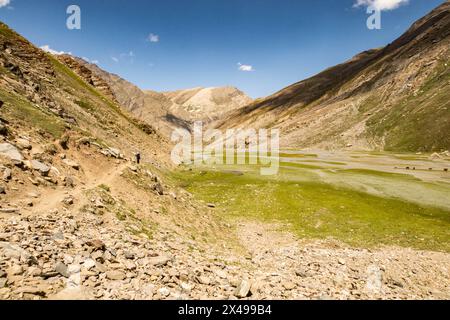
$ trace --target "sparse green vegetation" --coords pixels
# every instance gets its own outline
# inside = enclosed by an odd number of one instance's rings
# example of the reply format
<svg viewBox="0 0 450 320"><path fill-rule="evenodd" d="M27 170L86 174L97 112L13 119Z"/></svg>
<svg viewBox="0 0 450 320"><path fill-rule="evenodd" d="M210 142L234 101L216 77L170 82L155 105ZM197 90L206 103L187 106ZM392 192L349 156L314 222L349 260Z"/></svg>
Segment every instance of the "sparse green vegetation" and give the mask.
<svg viewBox="0 0 450 320"><path fill-rule="evenodd" d="M102 185L99 185L99 188L107 192L110 192L111 191L110 187L104 184L100 184Z"/></svg>
<svg viewBox="0 0 450 320"><path fill-rule="evenodd" d="M295 159L302 158L316 158L319 156L316 154L298 153L280 153L279 156L281 158L297 158Z"/></svg>
<svg viewBox="0 0 450 320"><path fill-rule="evenodd" d="M23 121L26 126L30 126L41 129L50 134L55 138L61 137L65 130L65 124L60 118L50 112L39 109L37 106L33 105L22 97L20 97L12 93L8 93L1 89L0 90L0 100L5 101L5 106L2 111L8 116L17 120Z"/></svg>
<svg viewBox="0 0 450 320"><path fill-rule="evenodd" d="M238 219L244 217L259 219L267 222L278 221L289 227L299 236L305 238L335 238L356 246L373 247L384 245L396 245L424 249L450 251L450 211L443 209L419 205L402 200L372 195L364 192L330 185L316 180L294 181L284 178L283 174L276 178L266 178L251 174L240 176L218 171L186 171L175 173L173 176L179 183L185 185L187 189L203 201L215 203L225 217ZM356 170L362 174L378 175L395 179L409 179L408 176L365 170Z"/></svg>
<svg viewBox="0 0 450 320"><path fill-rule="evenodd" d="M402 151L406 152L421 151L423 152L447 150L450 145L450 137L447 132L450 132L450 72L447 66L450 62L450 61L440 61L434 72L415 95L411 94L407 96L394 106L391 106L388 114L384 111L376 114L367 122L369 129L369 133L379 137L385 136L385 150L390 151Z"/></svg>
<svg viewBox="0 0 450 320"><path fill-rule="evenodd" d="M76 104L82 108L89 111L93 111L94 109L92 105L88 102L87 101L83 101L77 100L79 101L75 101Z"/></svg>
<svg viewBox="0 0 450 320"><path fill-rule="evenodd" d="M413 181L421 181L420 179L416 178L413 176L406 174L387 172L368 169L344 169L336 171L337 174L355 174L370 175L380 177L390 178L394 178Z"/></svg>
<svg viewBox="0 0 450 320"><path fill-rule="evenodd" d="M295 168L312 169L321 169L324 168L318 165L313 165L301 163L295 162L280 162L280 166L291 167Z"/></svg>

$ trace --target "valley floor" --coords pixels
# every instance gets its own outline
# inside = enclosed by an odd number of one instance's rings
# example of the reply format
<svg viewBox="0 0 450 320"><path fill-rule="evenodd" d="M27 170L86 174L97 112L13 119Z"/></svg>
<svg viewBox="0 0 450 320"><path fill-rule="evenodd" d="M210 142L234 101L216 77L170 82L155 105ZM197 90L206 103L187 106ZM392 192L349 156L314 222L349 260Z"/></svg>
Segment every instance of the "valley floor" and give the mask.
<svg viewBox="0 0 450 320"><path fill-rule="evenodd" d="M72 188L40 188L32 207L22 207L19 213L2 210L0 218L0 299L9 299L450 299L449 213L445 200L433 207L400 201L408 211L401 211L396 199L368 198L321 185L334 200L321 193L321 202L300 187L316 177L311 170L326 178L328 168L304 167L300 161L294 172L282 170L278 181L260 181L248 171L236 172L186 170L168 175L164 194L149 193L149 181L160 181L147 165L138 166L122 161L103 160L102 174L96 173L97 166L80 159L85 181ZM389 219L392 210L398 210L397 225L388 227L371 216L378 212L377 202L387 211L378 213ZM352 205L373 205L374 212L361 216L347 209ZM302 209L307 215L302 218L303 228L299 227L285 209L294 210L298 216ZM289 194L301 197L302 207L293 206L299 199L286 199L284 193L293 186L296 191ZM448 194L448 186L439 183L430 192ZM402 177L394 176L402 184L423 182ZM251 191L268 193L257 198ZM335 207L335 199L346 201ZM343 220L335 217L338 208ZM329 217L335 229L327 226ZM249 207L241 206L244 199ZM377 193L387 192L379 187ZM360 245L366 238L368 245ZM264 202L261 198L269 199L271 203Z"/></svg>

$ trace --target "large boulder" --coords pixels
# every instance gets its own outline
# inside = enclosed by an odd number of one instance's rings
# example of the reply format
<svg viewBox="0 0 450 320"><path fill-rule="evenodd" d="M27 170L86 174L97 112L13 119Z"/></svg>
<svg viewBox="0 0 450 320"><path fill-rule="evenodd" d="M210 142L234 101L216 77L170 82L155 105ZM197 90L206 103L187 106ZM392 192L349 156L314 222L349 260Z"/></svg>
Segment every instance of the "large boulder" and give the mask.
<svg viewBox="0 0 450 320"><path fill-rule="evenodd" d="M44 176L48 176L48 175L50 171L50 167L49 167L41 162L36 160L32 160L31 159L30 164L31 169L38 171Z"/></svg>
<svg viewBox="0 0 450 320"><path fill-rule="evenodd" d="M6 157L14 161L21 162L25 159L23 157L22 155L18 149L16 147L9 143L1 143L0 146L0 156Z"/></svg>

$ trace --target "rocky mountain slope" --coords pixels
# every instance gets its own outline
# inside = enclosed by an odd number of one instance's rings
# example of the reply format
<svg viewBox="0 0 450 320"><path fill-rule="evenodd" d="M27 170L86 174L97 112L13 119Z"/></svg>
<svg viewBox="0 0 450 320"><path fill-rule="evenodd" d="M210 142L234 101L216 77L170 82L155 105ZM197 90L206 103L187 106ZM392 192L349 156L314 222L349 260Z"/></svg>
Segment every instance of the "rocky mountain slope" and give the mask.
<svg viewBox="0 0 450 320"><path fill-rule="evenodd" d="M249 104L252 100L241 91L232 87L210 88L198 88L162 93L150 90L143 90L118 76L107 72L95 65L76 57L61 54L58 59L69 67L77 74L106 95L111 97L136 117L152 125L163 135L168 139L175 128L182 128L190 130L194 121L202 121L206 123L220 119L226 113ZM105 90L105 84L109 88ZM112 92L104 92L108 89Z"/></svg>
<svg viewBox="0 0 450 320"><path fill-rule="evenodd" d="M292 85L264 99L259 100L227 116L225 120L214 124L222 128L239 126L280 128L282 132L282 142L283 146L336 149L350 147L361 149L381 149L401 151L436 151L450 149L450 3L446 2L415 23L404 35L384 48L367 51L342 64L328 69L313 77Z"/></svg>
<svg viewBox="0 0 450 320"><path fill-rule="evenodd" d="M252 99L238 89L233 87L221 87L217 88L196 88L171 92L165 92L164 95L168 97L174 104L171 108L173 113L181 116L190 122L197 121L202 121L206 124L212 121L220 119L227 113L245 106L252 102Z"/></svg>
<svg viewBox="0 0 450 320"><path fill-rule="evenodd" d="M59 55L57 58L87 82L95 86L98 90L102 92L104 83L108 88L109 92L115 101L123 108L134 115L134 116L151 125L166 138L170 138L170 135L174 128L188 126L185 121L169 112L173 103L163 94L151 91L145 92L129 82L118 76L104 71L94 64L89 63L80 58L67 55ZM91 81L92 74L99 81Z"/></svg>

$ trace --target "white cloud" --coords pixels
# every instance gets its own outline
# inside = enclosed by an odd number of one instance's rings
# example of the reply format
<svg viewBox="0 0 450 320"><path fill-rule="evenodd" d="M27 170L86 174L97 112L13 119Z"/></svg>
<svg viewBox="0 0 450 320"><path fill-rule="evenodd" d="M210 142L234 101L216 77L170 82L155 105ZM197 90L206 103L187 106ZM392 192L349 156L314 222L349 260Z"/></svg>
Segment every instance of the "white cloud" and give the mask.
<svg viewBox="0 0 450 320"><path fill-rule="evenodd" d="M136 56L134 52L132 51L130 51L126 53L122 53L117 56L111 56L111 58L115 63L124 62L134 63L134 57Z"/></svg>
<svg viewBox="0 0 450 320"><path fill-rule="evenodd" d="M247 65L239 63L237 64L238 66L238 70L245 72L251 72L255 71L252 65Z"/></svg>
<svg viewBox="0 0 450 320"><path fill-rule="evenodd" d="M154 43L156 43L160 41L160 39L159 35L158 35L151 33L150 33L147 38L147 41Z"/></svg>
<svg viewBox="0 0 450 320"><path fill-rule="evenodd" d="M11 1L9 0L0 0L0 8L5 7L9 5Z"/></svg>
<svg viewBox="0 0 450 320"><path fill-rule="evenodd" d="M65 54L72 55L72 53L70 52L58 51L51 48L50 47L49 45L45 45L40 47L40 49L42 49L44 51L54 55L61 55ZM3 0L0 0L1 1Z"/></svg>
<svg viewBox="0 0 450 320"><path fill-rule="evenodd" d="M133 51L129 51L131 52L125 53L120 54L120 57L123 58L131 58L135 57L135 55Z"/></svg>
<svg viewBox="0 0 450 320"><path fill-rule="evenodd" d="M354 7L368 6L372 6L376 9L381 11L385 11L397 9L399 6L410 3L409 2L409 0L356 0Z"/></svg>
<svg viewBox="0 0 450 320"><path fill-rule="evenodd" d="M86 57L82 57L82 59L89 63L96 64L100 63L99 62L98 60L90 60L90 59Z"/></svg>

